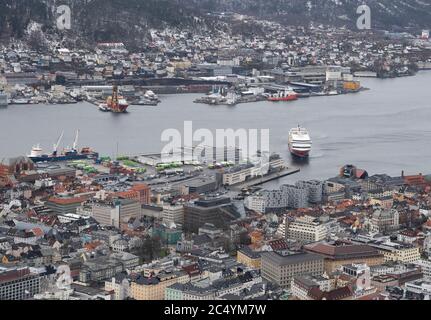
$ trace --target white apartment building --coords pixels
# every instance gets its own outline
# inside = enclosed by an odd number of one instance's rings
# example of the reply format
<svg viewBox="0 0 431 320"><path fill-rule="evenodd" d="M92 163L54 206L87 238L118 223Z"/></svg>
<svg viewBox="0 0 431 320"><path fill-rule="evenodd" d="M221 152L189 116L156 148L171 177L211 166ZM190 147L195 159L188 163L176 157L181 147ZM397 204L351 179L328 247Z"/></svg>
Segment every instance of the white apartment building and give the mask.
<svg viewBox="0 0 431 320"><path fill-rule="evenodd" d="M318 242L324 240L328 235L331 229L330 224L333 221L322 222L315 218L310 216L305 216L294 219L296 220L287 224L287 238L293 240L297 240L305 243L309 243Z"/></svg>
<svg viewBox="0 0 431 320"><path fill-rule="evenodd" d="M414 263L419 266L420 266L423 274L424 279L427 281L431 281L431 260L420 260Z"/></svg>
<svg viewBox="0 0 431 320"><path fill-rule="evenodd" d="M167 224L179 224L183 225L184 223L184 206L182 205L172 205L168 204L170 205L163 205L163 222Z"/></svg>
<svg viewBox="0 0 431 320"><path fill-rule="evenodd" d="M243 165L244 166L235 167L227 171L223 175L223 185L232 186L246 181L252 179L265 175L268 171L264 171L261 167L255 166L251 164Z"/></svg>
<svg viewBox="0 0 431 320"><path fill-rule="evenodd" d="M375 246L375 245L370 244L377 248L382 255L383 253L385 262L391 261L405 263L415 263L421 259L420 248L416 246L406 245L402 245L395 243L389 242L383 243L385 244Z"/></svg>
<svg viewBox="0 0 431 320"><path fill-rule="evenodd" d="M262 213L265 213L266 209L266 201L264 196L262 195L253 195L248 197L247 197L244 202L245 207L251 210Z"/></svg>
<svg viewBox="0 0 431 320"><path fill-rule="evenodd" d="M427 281L417 280L418 281L408 282L405 285L405 287L406 291L411 292L417 294L422 294L425 296L425 300L430 300L431 292L431 282Z"/></svg>
<svg viewBox="0 0 431 320"><path fill-rule="evenodd" d="M120 301L122 300L126 300L130 295L130 285L129 281L125 278L121 280L121 279L112 278L112 281L105 281L105 291L109 292L113 291L114 293L114 300Z"/></svg>

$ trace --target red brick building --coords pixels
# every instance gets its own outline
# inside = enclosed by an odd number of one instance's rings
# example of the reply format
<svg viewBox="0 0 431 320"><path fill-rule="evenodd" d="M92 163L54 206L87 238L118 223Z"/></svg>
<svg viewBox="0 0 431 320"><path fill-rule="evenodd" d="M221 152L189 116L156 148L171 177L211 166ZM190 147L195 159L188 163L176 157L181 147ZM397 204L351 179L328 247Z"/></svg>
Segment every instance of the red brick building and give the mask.
<svg viewBox="0 0 431 320"><path fill-rule="evenodd" d="M149 186L145 184L135 184L130 190L122 192L115 193L115 197L116 196L123 199L135 200L139 202L144 205L145 204L150 204L151 200L151 190Z"/></svg>
<svg viewBox="0 0 431 320"><path fill-rule="evenodd" d="M139 200L141 204L150 204L151 200L151 190L149 186L145 184L135 184L131 189L139 194Z"/></svg>
<svg viewBox="0 0 431 320"><path fill-rule="evenodd" d="M26 157L22 156L22 157L3 159L0 163L0 186L12 186L15 182L15 178L24 172L34 170L35 166L32 160Z"/></svg>

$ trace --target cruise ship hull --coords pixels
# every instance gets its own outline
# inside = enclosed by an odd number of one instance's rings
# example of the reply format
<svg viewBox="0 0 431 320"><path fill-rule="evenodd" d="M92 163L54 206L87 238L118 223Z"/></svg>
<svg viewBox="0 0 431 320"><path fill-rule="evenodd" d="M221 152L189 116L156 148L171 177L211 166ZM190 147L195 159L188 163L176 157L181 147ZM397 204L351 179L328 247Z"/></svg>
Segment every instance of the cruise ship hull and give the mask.
<svg viewBox="0 0 431 320"><path fill-rule="evenodd" d="M293 101L298 100L298 96L296 95L289 95L291 96L283 97L270 97L269 96L268 101L276 102L289 101Z"/></svg>
<svg viewBox="0 0 431 320"><path fill-rule="evenodd" d="M307 151L301 150L296 150L290 147L289 149L291 154L296 157L299 158L308 158L310 154L310 152L308 149Z"/></svg>

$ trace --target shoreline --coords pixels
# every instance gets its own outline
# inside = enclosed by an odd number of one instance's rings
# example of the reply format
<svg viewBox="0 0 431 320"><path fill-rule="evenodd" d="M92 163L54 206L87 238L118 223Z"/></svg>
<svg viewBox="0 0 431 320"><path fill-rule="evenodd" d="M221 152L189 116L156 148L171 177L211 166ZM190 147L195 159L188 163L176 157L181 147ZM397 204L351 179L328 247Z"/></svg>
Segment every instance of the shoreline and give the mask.
<svg viewBox="0 0 431 320"><path fill-rule="evenodd" d="M15 104L12 99L5 107L9 106L32 105L66 105L77 104L81 102L86 102L93 105L98 106L98 102L90 99L77 99L71 96L67 93L64 94L68 97L58 99L54 102L44 101L41 100L41 96L35 96L40 101L32 101L30 97L27 101L21 101ZM183 84L178 86L160 86L162 93L155 93L171 96L176 95L205 93L200 86L200 90L193 91L187 90L175 90L175 92L170 92L173 87L184 89ZM354 77L359 81L363 79L390 80L394 80L406 78L415 78L419 73L431 72L431 69L422 69L412 75L399 76L393 77ZM372 88L362 87L360 89L352 91L340 92L336 94L325 93L319 94L311 94L308 96L299 96L300 99L313 97L328 96L338 96L372 90ZM251 103L265 101L267 100L257 97L248 101L240 101L235 104ZM195 103L211 105L211 103L204 102L206 96L196 99ZM82 89L83 86L64 86L71 90L77 90ZM148 90L155 89L155 87L141 86L134 86L137 88L142 89L148 88ZM222 103L214 105L236 105L234 104ZM107 81L105 84L100 86L112 86ZM139 104L129 103L132 106L142 106ZM212 86L208 85L208 89Z"/></svg>

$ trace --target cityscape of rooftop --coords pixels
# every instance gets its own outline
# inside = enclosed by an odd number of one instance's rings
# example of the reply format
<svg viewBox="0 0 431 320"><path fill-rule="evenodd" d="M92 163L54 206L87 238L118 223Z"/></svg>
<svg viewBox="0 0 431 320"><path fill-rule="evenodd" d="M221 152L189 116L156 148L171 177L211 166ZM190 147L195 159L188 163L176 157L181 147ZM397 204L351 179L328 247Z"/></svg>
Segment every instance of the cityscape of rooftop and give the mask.
<svg viewBox="0 0 431 320"><path fill-rule="evenodd" d="M162 301L167 304L159 314L195 317L208 316L207 309L194 308L195 303L209 302L217 316L262 315L271 311L270 301L282 305L312 301L416 301L431 300L431 204L430 129L429 84L431 80L431 1L340 1L309 1L283 0L284 8L276 8L276 0L261 4L256 0L200 1L48 1L18 2L5 0L0 3L0 209L0 301Z"/></svg>

